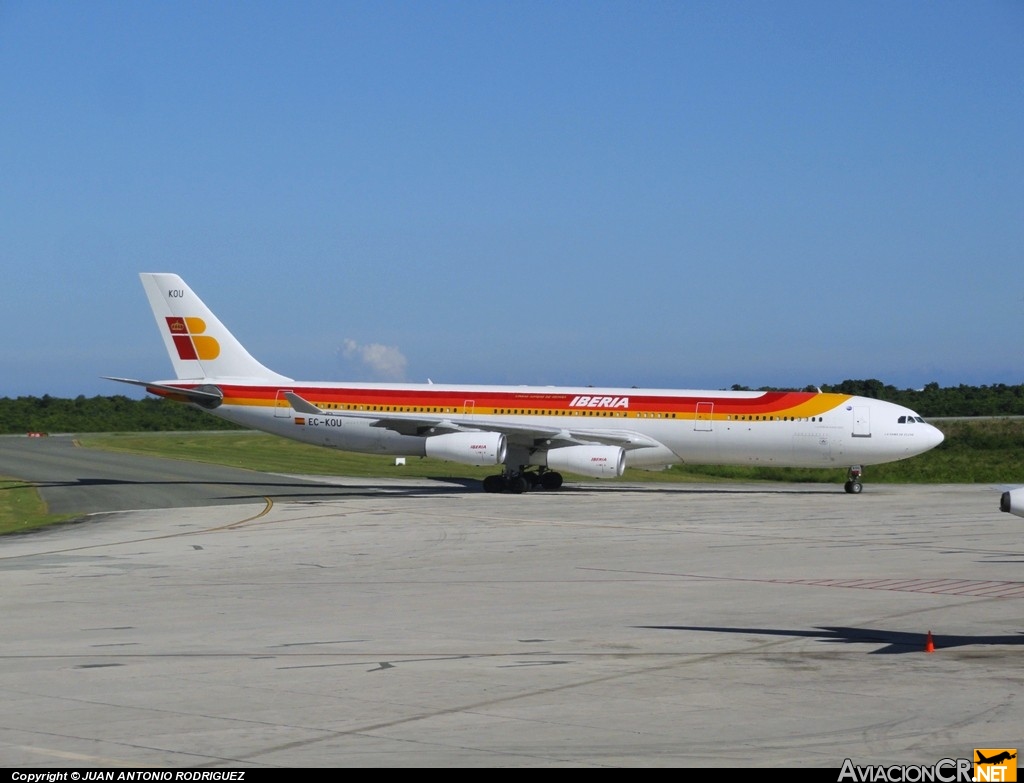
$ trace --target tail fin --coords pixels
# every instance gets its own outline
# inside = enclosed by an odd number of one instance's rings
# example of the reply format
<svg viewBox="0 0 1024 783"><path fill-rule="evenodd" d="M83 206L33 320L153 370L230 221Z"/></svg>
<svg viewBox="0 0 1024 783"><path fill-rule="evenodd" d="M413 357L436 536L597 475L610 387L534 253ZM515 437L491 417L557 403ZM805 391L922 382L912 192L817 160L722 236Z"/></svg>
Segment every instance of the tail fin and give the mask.
<svg viewBox="0 0 1024 783"><path fill-rule="evenodd" d="M272 371L253 358L230 332L178 275L167 273L141 273L140 276L156 321L178 379L212 379L227 378L260 381L290 381L286 377Z"/></svg>

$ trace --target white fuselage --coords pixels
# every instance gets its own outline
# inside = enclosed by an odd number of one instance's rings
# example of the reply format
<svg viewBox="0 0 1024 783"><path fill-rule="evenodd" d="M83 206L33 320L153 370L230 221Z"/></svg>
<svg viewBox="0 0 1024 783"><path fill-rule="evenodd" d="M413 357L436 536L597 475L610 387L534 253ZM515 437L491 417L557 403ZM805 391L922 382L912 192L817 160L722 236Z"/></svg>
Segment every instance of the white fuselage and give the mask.
<svg viewBox="0 0 1024 783"><path fill-rule="evenodd" d="M526 387L485 387L421 385L311 384L298 382L287 385L322 408L322 414L297 413L281 394L281 388L223 385L224 403L211 412L238 424L316 445L357 452L422 457L429 434L407 434L382 425L380 421L420 420L426 415L467 428L523 430L530 438L512 438L529 451L546 445L535 432L570 430L585 440L589 431L599 443L603 434L635 433L651 442L625 451L626 466L651 467L677 463L827 467L884 463L921 454L942 441L942 433L902 406L874 399L837 394L659 390Z"/></svg>

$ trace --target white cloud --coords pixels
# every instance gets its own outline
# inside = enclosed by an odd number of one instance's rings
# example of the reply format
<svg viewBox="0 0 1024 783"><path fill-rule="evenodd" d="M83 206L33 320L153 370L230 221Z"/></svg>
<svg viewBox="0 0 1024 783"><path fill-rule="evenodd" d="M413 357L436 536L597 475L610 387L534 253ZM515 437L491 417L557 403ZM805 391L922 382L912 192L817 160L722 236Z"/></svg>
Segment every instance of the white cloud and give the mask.
<svg viewBox="0 0 1024 783"><path fill-rule="evenodd" d="M406 370L407 360L397 347L373 343L365 345L361 345L354 340L347 338L343 341L341 352L344 358L357 360L370 370L375 379L399 381L404 379Z"/></svg>

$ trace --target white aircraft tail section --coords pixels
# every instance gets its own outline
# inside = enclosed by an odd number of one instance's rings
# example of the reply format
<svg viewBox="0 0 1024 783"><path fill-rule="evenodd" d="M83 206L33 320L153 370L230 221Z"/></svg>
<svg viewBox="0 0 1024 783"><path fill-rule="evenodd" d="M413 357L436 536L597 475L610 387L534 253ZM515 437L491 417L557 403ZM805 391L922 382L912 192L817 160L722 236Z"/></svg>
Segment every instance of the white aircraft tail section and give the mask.
<svg viewBox="0 0 1024 783"><path fill-rule="evenodd" d="M169 273L141 273L140 277L145 290L161 335L178 379L216 379L223 378L286 382L290 379L272 371L253 358L215 315L178 275Z"/></svg>

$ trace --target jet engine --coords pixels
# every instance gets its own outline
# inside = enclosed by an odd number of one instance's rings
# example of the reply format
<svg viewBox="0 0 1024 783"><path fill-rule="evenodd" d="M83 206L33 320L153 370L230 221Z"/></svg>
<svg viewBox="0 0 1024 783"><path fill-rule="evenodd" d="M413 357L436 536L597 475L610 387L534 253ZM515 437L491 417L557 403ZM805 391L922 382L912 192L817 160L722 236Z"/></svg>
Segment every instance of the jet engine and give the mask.
<svg viewBox="0 0 1024 783"><path fill-rule="evenodd" d="M582 445L555 448L548 450L546 457L547 467L559 471L565 471L596 478L612 478L621 476L625 468L625 453L622 448L613 446L589 446Z"/></svg>
<svg viewBox="0 0 1024 783"><path fill-rule="evenodd" d="M1000 510L1004 512L1008 512L1020 517L1024 517L1024 487L1006 491L1001 495L1000 504Z"/></svg>
<svg viewBox="0 0 1024 783"><path fill-rule="evenodd" d="M505 435L500 433L482 432L459 432L430 436L426 438L424 446L426 456L467 465L482 466L494 465L503 463L507 452L507 444Z"/></svg>

